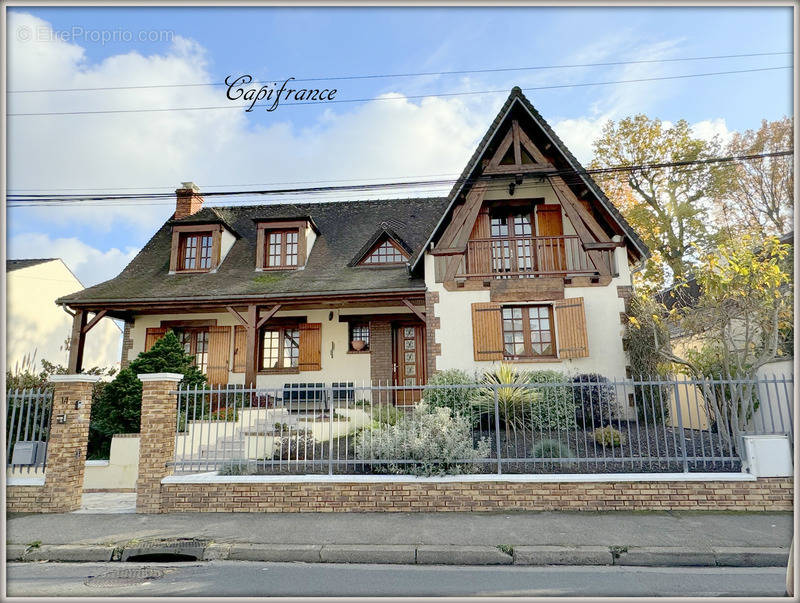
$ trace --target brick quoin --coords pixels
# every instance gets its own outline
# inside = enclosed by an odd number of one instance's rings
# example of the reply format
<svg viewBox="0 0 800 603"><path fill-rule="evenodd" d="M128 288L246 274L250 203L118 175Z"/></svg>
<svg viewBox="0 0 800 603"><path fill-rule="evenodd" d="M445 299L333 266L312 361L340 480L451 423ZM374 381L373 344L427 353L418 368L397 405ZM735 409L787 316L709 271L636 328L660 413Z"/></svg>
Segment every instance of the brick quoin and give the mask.
<svg viewBox="0 0 800 603"><path fill-rule="evenodd" d="M485 511L491 512L526 511L619 511L642 510L765 511L792 511L792 478L763 478L753 482L626 482L610 483L472 482L422 483L395 482L365 483L241 483L163 484L162 491L162 512L218 512L239 511L262 512L350 512Z"/></svg>

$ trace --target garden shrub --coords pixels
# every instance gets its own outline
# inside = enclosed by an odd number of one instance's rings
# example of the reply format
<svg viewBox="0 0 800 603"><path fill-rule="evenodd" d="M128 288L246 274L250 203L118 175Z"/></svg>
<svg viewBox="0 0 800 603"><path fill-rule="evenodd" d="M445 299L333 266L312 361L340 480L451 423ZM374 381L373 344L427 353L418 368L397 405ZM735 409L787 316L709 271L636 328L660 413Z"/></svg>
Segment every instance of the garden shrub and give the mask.
<svg viewBox="0 0 800 603"><path fill-rule="evenodd" d="M577 375L572 379L573 383L572 390L578 424L586 429L591 429L596 426L601 426L616 416L616 393L614 388L610 383L608 379L598 374L589 373Z"/></svg>
<svg viewBox="0 0 800 603"><path fill-rule="evenodd" d="M440 407L449 409L453 412L465 416L472 416L472 402L475 397L475 388L438 389L434 386L469 385L475 384L476 379L460 369L446 369L438 372L427 381L428 388L424 390L424 401L433 408Z"/></svg>
<svg viewBox="0 0 800 603"><path fill-rule="evenodd" d="M476 396L472 403L480 413L485 414L494 420L495 410L495 390L497 394L499 421L506 431L527 430L531 425L533 405L538 398L538 393L532 388L528 386L530 379L530 373L523 371L518 371L513 366L503 363L493 370L485 373L481 382L486 384L503 386L498 388L483 387L476 392Z"/></svg>
<svg viewBox="0 0 800 603"><path fill-rule="evenodd" d="M168 331L165 336L158 340L149 351L141 353L131 362L129 367L121 370L112 381L104 385L94 398L90 417L89 455L97 459L97 451L106 450L110 445L111 438L117 433L138 433L140 429L140 422L142 395L142 384L136 375L147 373L179 373L185 375L180 384L191 387L202 387L206 380L201 371L195 367L193 357L187 354L173 331ZM179 424L185 429L185 417L179 417Z"/></svg>
<svg viewBox="0 0 800 603"><path fill-rule="evenodd" d="M616 429L610 426L598 428L593 431L593 436L596 442L605 447L608 446L613 447L625 445L627 441L626 436Z"/></svg>
<svg viewBox="0 0 800 603"><path fill-rule="evenodd" d="M395 425L384 425L375 429L362 431L355 437L355 457L364 461L401 459L415 461L410 463L383 463L372 466L376 471L397 474L432 475L450 475L475 472L478 468L472 463L460 463L456 460L484 459L490 455L490 447L487 437L474 444L470 419L458 414L454 415L448 408L433 408L425 402L419 402L412 411L404 414Z"/></svg>
<svg viewBox="0 0 800 603"><path fill-rule="evenodd" d="M282 460L286 461L297 460L303 460L315 458L314 449L316 443L312 434L305 431L298 431L281 437L273 456L273 460Z"/></svg>
<svg viewBox="0 0 800 603"><path fill-rule="evenodd" d="M532 401L531 414L531 427L542 430L557 430L574 429L576 425L575 414L575 401L572 394L572 388L568 385L569 380L562 372L550 370L530 371L529 376L529 383L550 384L531 390L538 396Z"/></svg>
<svg viewBox="0 0 800 603"><path fill-rule="evenodd" d="M364 411L370 413L374 424L382 425L395 425L399 419L403 416L404 412L392 404L377 404L375 405L365 406Z"/></svg>
<svg viewBox="0 0 800 603"><path fill-rule="evenodd" d="M554 439L545 439L538 443L533 450L533 456L536 458L574 458L574 453L567 444Z"/></svg>

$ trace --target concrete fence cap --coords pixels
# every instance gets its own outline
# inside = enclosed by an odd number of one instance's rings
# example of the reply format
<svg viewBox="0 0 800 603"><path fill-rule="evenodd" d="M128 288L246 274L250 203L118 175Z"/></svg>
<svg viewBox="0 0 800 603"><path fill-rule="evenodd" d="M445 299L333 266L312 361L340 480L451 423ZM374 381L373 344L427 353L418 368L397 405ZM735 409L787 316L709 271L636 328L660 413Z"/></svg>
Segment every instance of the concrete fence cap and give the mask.
<svg viewBox="0 0 800 603"><path fill-rule="evenodd" d="M103 378L101 375L79 374L56 374L48 376L48 381L51 383L94 383L98 382Z"/></svg>
<svg viewBox="0 0 800 603"><path fill-rule="evenodd" d="M138 374L137 376L141 382L161 381L180 382L184 377L184 375L179 373L150 373L148 374Z"/></svg>

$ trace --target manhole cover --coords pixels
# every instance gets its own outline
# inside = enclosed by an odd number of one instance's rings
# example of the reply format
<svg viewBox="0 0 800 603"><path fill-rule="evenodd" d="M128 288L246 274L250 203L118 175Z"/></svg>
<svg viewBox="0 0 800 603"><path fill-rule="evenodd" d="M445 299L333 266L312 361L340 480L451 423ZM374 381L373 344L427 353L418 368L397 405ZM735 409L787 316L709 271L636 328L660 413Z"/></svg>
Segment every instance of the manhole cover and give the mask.
<svg viewBox="0 0 800 603"><path fill-rule="evenodd" d="M140 569L125 569L112 571L96 576L90 576L84 582L85 585L93 587L106 588L140 585L162 578L167 572L167 570L155 568L144 568Z"/></svg>

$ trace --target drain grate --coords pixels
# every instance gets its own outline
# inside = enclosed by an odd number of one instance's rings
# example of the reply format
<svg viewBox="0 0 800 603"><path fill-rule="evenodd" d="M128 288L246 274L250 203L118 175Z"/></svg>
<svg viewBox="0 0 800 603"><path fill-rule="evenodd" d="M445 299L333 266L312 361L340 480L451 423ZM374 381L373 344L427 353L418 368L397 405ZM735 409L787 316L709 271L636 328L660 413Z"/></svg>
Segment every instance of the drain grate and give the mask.
<svg viewBox="0 0 800 603"><path fill-rule="evenodd" d="M112 571L96 576L89 576L83 583L89 587L107 588L141 585L164 577L168 570L156 568L143 568L139 569L125 569Z"/></svg>
<svg viewBox="0 0 800 603"><path fill-rule="evenodd" d="M120 560L124 561L193 561L202 559L204 550L209 540L172 538L174 539L156 539L132 543L124 547Z"/></svg>

